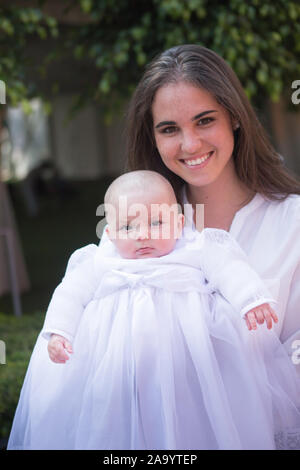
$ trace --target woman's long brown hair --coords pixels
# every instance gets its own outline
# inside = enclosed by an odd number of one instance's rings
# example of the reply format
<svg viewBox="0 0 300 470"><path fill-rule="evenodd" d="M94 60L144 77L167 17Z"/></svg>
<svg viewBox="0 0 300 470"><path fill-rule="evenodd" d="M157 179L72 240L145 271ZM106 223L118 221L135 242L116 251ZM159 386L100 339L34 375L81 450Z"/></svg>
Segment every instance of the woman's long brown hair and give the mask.
<svg viewBox="0 0 300 470"><path fill-rule="evenodd" d="M289 194L300 194L300 184L294 176L285 168L281 158L272 146L249 101L238 78L228 64L216 53L204 47L196 45L183 45L169 49L153 60L148 66L132 97L127 114L126 138L127 142L127 170L147 169L157 171L163 175L171 182L177 195L184 182L181 178L173 173L164 165L156 147L153 130L152 106L155 95L159 88L170 83L187 82L204 89L211 93L215 98L229 113L233 121L238 121L239 127L234 133L235 144L233 154L237 175L252 192L258 192L270 199L275 200L285 199Z"/></svg>

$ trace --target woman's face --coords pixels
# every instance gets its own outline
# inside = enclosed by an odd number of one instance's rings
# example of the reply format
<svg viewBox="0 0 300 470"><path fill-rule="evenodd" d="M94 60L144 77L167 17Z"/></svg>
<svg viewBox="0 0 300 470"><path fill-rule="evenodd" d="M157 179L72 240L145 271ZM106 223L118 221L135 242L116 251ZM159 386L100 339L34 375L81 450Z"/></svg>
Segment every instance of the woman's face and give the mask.
<svg viewBox="0 0 300 470"><path fill-rule="evenodd" d="M161 87L156 93L152 108L154 132L157 148L165 165L189 184L198 187L208 185L216 181L222 175L235 171L232 156L234 141L232 123L228 113L215 99L209 92L186 82L173 83Z"/></svg>

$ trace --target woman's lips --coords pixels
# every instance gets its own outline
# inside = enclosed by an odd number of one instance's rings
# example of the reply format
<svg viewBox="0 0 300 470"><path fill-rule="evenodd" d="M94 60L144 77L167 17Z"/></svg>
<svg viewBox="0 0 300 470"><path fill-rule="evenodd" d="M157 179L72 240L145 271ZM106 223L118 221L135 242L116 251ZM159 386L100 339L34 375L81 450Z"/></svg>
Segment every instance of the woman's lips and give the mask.
<svg viewBox="0 0 300 470"><path fill-rule="evenodd" d="M214 152L215 151L211 151L201 157L197 158L189 159L184 159L180 161L184 164L185 168L186 167L190 169L196 169L204 167L208 162L212 156Z"/></svg>

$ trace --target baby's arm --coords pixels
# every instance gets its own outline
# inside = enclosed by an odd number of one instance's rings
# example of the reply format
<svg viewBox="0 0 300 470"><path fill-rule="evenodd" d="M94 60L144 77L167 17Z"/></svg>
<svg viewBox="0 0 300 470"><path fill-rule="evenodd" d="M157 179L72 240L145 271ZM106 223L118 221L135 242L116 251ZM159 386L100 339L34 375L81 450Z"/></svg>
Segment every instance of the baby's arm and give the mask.
<svg viewBox="0 0 300 470"><path fill-rule="evenodd" d="M213 287L219 291L245 319L249 329L256 329L257 323L262 324L265 320L269 329L272 327L272 321L277 322L277 316L269 304L275 301L262 280L251 266L245 253L229 233L218 229L205 229L202 233L202 268L206 277Z"/></svg>
<svg viewBox="0 0 300 470"><path fill-rule="evenodd" d="M60 335L56 334L52 334L48 343L48 353L51 360L56 363L64 363L69 359L69 355L67 353L71 354L73 353L72 344L64 337Z"/></svg>
<svg viewBox="0 0 300 470"><path fill-rule="evenodd" d="M89 301L92 299L96 289L97 283L94 267L94 256L98 248L94 245L77 250L70 258L69 265L72 264L71 268L67 270L62 282L58 285L53 294L47 311L43 328L42 335L45 339L49 340L52 334L58 335L63 337L71 343L75 336L81 318L84 310Z"/></svg>
<svg viewBox="0 0 300 470"><path fill-rule="evenodd" d="M275 312L268 303L265 303L256 307L255 307L245 314L245 319L247 326L249 330L253 330L257 329L257 323L262 324L266 321L267 326L268 330L272 328L272 319L276 323L278 322L278 318Z"/></svg>

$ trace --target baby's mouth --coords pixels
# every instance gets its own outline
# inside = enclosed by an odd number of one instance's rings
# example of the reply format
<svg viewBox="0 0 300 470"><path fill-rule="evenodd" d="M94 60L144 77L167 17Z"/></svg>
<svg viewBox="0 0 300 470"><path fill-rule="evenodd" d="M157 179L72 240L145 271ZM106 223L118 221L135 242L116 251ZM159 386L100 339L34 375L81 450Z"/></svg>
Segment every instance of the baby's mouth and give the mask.
<svg viewBox="0 0 300 470"><path fill-rule="evenodd" d="M150 252L154 249L150 247L142 247L138 249L137 248L136 253L141 254L145 254Z"/></svg>

